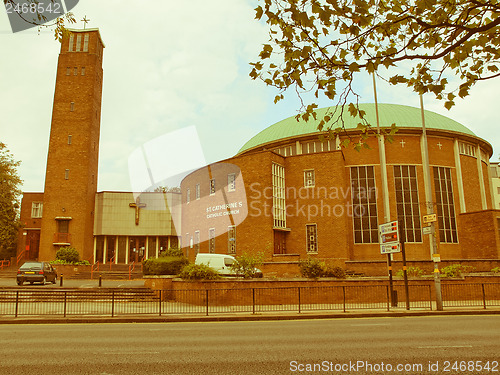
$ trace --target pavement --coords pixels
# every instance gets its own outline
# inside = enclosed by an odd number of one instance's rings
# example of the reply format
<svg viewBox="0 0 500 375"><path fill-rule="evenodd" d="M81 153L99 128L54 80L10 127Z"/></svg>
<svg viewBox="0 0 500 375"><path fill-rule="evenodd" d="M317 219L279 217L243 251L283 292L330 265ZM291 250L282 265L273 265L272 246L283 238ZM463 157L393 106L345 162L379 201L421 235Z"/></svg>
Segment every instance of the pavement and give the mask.
<svg viewBox="0 0 500 375"><path fill-rule="evenodd" d="M140 288L145 286L143 279L123 280L117 280L101 279L101 287L106 288ZM63 278L63 288L99 288L99 278L91 280L87 279L67 279ZM18 288L15 277L13 278L0 278L0 288ZM26 283L20 288L31 287L37 287L45 289L48 288L61 288L60 281L59 278L55 284L49 284L43 285L36 283L32 285Z"/></svg>

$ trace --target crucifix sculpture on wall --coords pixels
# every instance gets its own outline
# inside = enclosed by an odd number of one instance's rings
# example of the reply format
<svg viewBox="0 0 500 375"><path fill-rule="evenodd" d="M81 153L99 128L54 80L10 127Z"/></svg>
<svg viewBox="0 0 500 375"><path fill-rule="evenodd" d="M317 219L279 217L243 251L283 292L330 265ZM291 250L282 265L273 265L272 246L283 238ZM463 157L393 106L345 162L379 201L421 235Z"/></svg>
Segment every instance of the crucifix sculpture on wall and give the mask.
<svg viewBox="0 0 500 375"><path fill-rule="evenodd" d="M129 204L129 207L134 208L135 208L135 225L139 225L140 211L141 208L145 208L147 205L144 203L140 203L140 201L139 196L136 200L136 202L132 203Z"/></svg>

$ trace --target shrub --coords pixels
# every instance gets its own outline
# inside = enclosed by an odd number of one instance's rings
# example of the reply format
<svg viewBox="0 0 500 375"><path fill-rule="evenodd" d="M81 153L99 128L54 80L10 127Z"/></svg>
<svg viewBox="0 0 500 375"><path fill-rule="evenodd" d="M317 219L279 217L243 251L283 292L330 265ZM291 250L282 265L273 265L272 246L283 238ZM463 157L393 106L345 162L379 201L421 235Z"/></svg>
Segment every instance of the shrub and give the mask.
<svg viewBox="0 0 500 375"><path fill-rule="evenodd" d="M255 254L257 255L243 253L245 254L234 258L237 260L230 267L237 275L241 275L245 278L251 278L256 277L259 272L258 268L262 265L263 261L263 254L261 253Z"/></svg>
<svg viewBox="0 0 500 375"><path fill-rule="evenodd" d="M407 276L410 277L421 277L424 273L424 272L421 268L417 267L408 267L407 270ZM404 277L404 272L403 270L399 270L398 272L397 270L396 276L400 277Z"/></svg>
<svg viewBox="0 0 500 375"><path fill-rule="evenodd" d="M491 272L496 273L500 273L500 267L496 267L492 269Z"/></svg>
<svg viewBox="0 0 500 375"><path fill-rule="evenodd" d="M308 259L299 261L299 266L301 274L304 277L316 279L322 276L325 266L324 262L314 258L306 258Z"/></svg>
<svg viewBox="0 0 500 375"><path fill-rule="evenodd" d="M79 255L78 251L74 248L70 247L61 247L56 253L56 260L58 260L63 262L65 262L60 264L74 264L78 262L79 262Z"/></svg>
<svg viewBox="0 0 500 375"><path fill-rule="evenodd" d="M212 280L220 278L219 274L212 268L205 264L189 264L184 267L179 275L182 279L191 280Z"/></svg>
<svg viewBox="0 0 500 375"><path fill-rule="evenodd" d="M464 273L468 272L473 268L470 266L464 266L460 264L454 264L442 268L441 271L442 275L446 277L461 277L463 272Z"/></svg>
<svg viewBox="0 0 500 375"><path fill-rule="evenodd" d="M164 256L157 258L152 258L148 259L143 262L143 275L176 275L180 273L184 266L190 262L184 257L180 257Z"/></svg>
<svg viewBox="0 0 500 375"><path fill-rule="evenodd" d="M176 247L172 247L160 253L160 257L169 257L167 256L174 257L184 257L184 254L182 250Z"/></svg>
<svg viewBox="0 0 500 375"><path fill-rule="evenodd" d="M329 277L340 278L342 279L346 277L345 272L341 267L328 265L324 270L322 276L325 277Z"/></svg>
<svg viewBox="0 0 500 375"><path fill-rule="evenodd" d="M324 262L314 258L306 258L308 259L299 261L299 266L301 274L304 277L316 279L320 277L326 277L345 278L345 271L340 267L329 265L327 266Z"/></svg>
<svg viewBox="0 0 500 375"><path fill-rule="evenodd" d="M68 262L64 260L57 259L55 260L50 262L50 264L54 265L58 265L58 264L62 265L66 264L79 265L83 265L85 266L90 265L90 262L86 260L78 261L79 262L68 263Z"/></svg>

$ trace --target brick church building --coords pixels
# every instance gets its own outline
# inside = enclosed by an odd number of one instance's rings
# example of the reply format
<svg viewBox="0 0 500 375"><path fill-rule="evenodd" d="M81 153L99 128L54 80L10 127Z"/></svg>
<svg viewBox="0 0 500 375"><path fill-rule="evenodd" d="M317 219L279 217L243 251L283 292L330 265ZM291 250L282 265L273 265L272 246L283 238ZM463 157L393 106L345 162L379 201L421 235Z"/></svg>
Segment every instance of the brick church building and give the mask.
<svg viewBox="0 0 500 375"><path fill-rule="evenodd" d="M27 259L53 260L58 249L63 246L75 247L84 261L107 263L130 263L156 256L164 249L180 245L191 260L200 252L224 253L238 255L245 253L262 253L265 261L264 269L278 274L297 273L298 260L313 257L368 274L384 274L386 262L379 249L378 225L390 219L404 223L407 258L416 265L427 265L430 261L430 238L423 218L430 206L437 215L435 238L442 261L467 263L479 270L488 270L498 265L500 253L500 212L493 203L494 195L489 159L492 155L492 146L464 126L448 118L429 111L425 111L429 164L426 160L420 109L399 105L379 104L380 126L385 129L395 123L399 128L392 143L379 142L375 136L364 141L368 147L359 152L340 146L345 139L357 140L361 137L355 118L344 116L345 130L334 139L320 140L314 121L305 123L292 117L270 126L248 141L234 157L194 171L183 179L180 193L97 192L101 102L103 75L102 62L104 45L98 29L72 30L63 38L58 61L44 193L23 193L21 220L24 226L18 243L18 262ZM376 124L374 104L361 104L369 122ZM401 254L394 254L396 262ZM325 109L318 111L321 118Z"/></svg>
<svg viewBox="0 0 500 375"><path fill-rule="evenodd" d="M62 40L57 69L44 193L24 193L21 206L21 222L24 226L18 242L18 263L24 259L54 260L56 251L62 246L76 247L83 261L107 263L127 263L139 261L145 258L158 255L159 251L179 244L175 229L175 220L180 214L177 210L180 200L180 194L174 192L164 193L143 193L139 196L130 192L97 192L98 164L103 74L102 64L104 44L98 29L72 30Z"/></svg>
<svg viewBox="0 0 500 375"><path fill-rule="evenodd" d="M292 117L270 126L249 140L234 157L192 172L181 183L183 208L182 213L183 247L191 260L199 252L211 252L237 255L262 252L265 261L264 269L277 274L298 273L298 261L309 257L318 258L345 268L369 274L385 274L386 258L380 251L378 225L384 223L384 204L388 205L389 221L397 220L404 225L407 257L411 264L432 270L429 229L423 218L428 213L426 205L431 204L436 215L435 236L442 264L459 263L469 264L479 270L489 270L498 265L500 253L500 211L494 207L489 162L493 147L464 126L448 118L425 110L429 164L425 164L421 109L401 105L379 104L380 126L388 129L394 122L399 128L392 143L379 143L375 136L363 142L370 146L358 152L351 147L344 148L339 145L346 139L357 141L362 137L356 123L360 122L347 114L343 119L346 129L335 138L321 141L314 121L304 122ZM369 122L376 125L375 104L361 104ZM387 178L387 204L383 199L382 170ZM322 118L326 108L318 111L318 118ZM430 179L424 172L424 168L430 169ZM396 261L401 259L401 254L393 254ZM426 189L427 178L433 191ZM385 159L381 162L379 146Z"/></svg>

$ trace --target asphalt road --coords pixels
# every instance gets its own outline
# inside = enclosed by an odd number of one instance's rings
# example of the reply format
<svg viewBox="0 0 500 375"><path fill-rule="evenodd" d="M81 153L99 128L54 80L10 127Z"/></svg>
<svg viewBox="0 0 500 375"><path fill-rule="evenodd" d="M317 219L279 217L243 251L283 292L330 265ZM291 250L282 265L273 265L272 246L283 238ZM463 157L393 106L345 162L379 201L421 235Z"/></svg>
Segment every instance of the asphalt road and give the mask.
<svg viewBox="0 0 500 375"><path fill-rule="evenodd" d="M0 374L98 374L102 375L129 374L365 374L494 374L500 372L500 318L496 316L445 316L437 317L375 318L323 320L234 322L106 324L0 325Z"/></svg>

